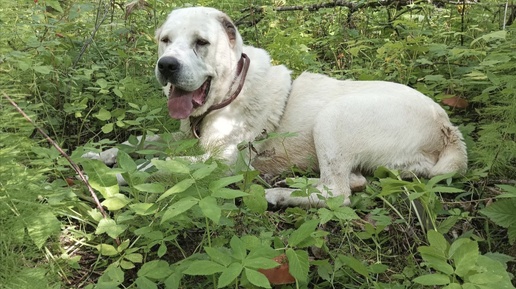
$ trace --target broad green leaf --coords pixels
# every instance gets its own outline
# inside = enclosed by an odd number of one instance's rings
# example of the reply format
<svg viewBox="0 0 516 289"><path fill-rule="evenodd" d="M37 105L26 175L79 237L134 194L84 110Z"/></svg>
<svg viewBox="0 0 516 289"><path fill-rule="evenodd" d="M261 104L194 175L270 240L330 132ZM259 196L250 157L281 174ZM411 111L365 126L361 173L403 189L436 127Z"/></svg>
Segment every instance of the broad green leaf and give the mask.
<svg viewBox="0 0 516 289"><path fill-rule="evenodd" d="M143 183L145 184L140 184L133 187L138 190L138 191L150 193L163 193L165 190L165 188L163 184L159 183Z"/></svg>
<svg viewBox="0 0 516 289"><path fill-rule="evenodd" d="M431 230L427 233L427 237L431 247L435 248L436 249L440 252L442 252L442 256L446 256L448 251L449 245L449 244L446 240L443 235L433 230Z"/></svg>
<svg viewBox="0 0 516 289"><path fill-rule="evenodd" d="M333 212L335 216L336 217L340 220L347 221L353 220L360 219L360 218L352 208L343 206L338 208Z"/></svg>
<svg viewBox="0 0 516 289"><path fill-rule="evenodd" d="M155 282L152 281L146 277L140 276L135 281L136 284L138 289L158 289L158 287Z"/></svg>
<svg viewBox="0 0 516 289"><path fill-rule="evenodd" d="M42 74L49 74L53 70L52 66L44 65L38 65L33 67L34 71L39 73Z"/></svg>
<svg viewBox="0 0 516 289"><path fill-rule="evenodd" d="M245 268L245 272L247 279L251 284L264 288L271 288L269 281L266 277L266 276L259 272L251 269Z"/></svg>
<svg viewBox="0 0 516 289"><path fill-rule="evenodd" d="M221 188L223 188L229 185L237 182L243 180L243 175L241 174L238 175L226 177L213 181L209 184L209 187L210 191L214 192Z"/></svg>
<svg viewBox="0 0 516 289"><path fill-rule="evenodd" d="M427 190L432 190L435 185L440 182L447 179L451 178L456 174L454 173L447 173L449 174L438 175L433 177L426 183L425 188Z"/></svg>
<svg viewBox="0 0 516 289"><path fill-rule="evenodd" d="M380 274L386 272L389 268L390 267L384 264L378 263L374 263L369 266L370 271L374 274Z"/></svg>
<svg viewBox="0 0 516 289"><path fill-rule="evenodd" d="M296 250L290 248L285 251L288 260L289 266L289 273L299 282L305 284L307 281L309 269L309 263L308 254L306 251Z"/></svg>
<svg viewBox="0 0 516 289"><path fill-rule="evenodd" d="M475 268L479 254L479 251L477 242L466 239L457 239L450 247L450 258L453 258L455 267L455 273L459 276L464 278L469 272Z"/></svg>
<svg viewBox="0 0 516 289"><path fill-rule="evenodd" d="M132 262L125 260L120 260L120 267L125 270L127 270L132 269L136 267Z"/></svg>
<svg viewBox="0 0 516 289"><path fill-rule="evenodd" d="M241 273L243 269L242 265L239 263L232 263L232 264L223 270L218 280L218 287L216 288L222 288L227 286L233 282Z"/></svg>
<svg viewBox="0 0 516 289"><path fill-rule="evenodd" d="M88 176L88 180L92 187L102 193L104 198L106 198L110 196L109 192L114 191L114 193L118 193L118 183L115 175L111 173L111 169L106 166L105 164L98 160L82 159L81 163L84 169ZM103 189L108 188L110 189Z"/></svg>
<svg viewBox="0 0 516 289"><path fill-rule="evenodd" d="M99 284L104 283L110 283L114 285L115 286L110 288L117 288L116 285L121 284L125 280L123 271L119 266L114 263L112 263L105 269L103 274L99 278L98 282Z"/></svg>
<svg viewBox="0 0 516 289"><path fill-rule="evenodd" d="M208 165L204 164L203 166L192 173L192 177L196 180L200 180L208 176L213 173L213 172L218 166L216 162L211 163L213 164Z"/></svg>
<svg viewBox="0 0 516 289"><path fill-rule="evenodd" d="M237 190L226 188L220 188L215 190L214 190L212 194L210 194L214 197L226 199L235 199L235 198L247 196L248 194L239 190Z"/></svg>
<svg viewBox="0 0 516 289"><path fill-rule="evenodd" d="M182 277L182 274L177 272L172 274L164 281L165 285L165 288L168 289L179 289L180 282Z"/></svg>
<svg viewBox="0 0 516 289"><path fill-rule="evenodd" d="M271 259L263 257L260 257L250 258L249 257L244 259L243 264L244 267L254 269L269 269L277 267L281 265L277 262Z"/></svg>
<svg viewBox="0 0 516 289"><path fill-rule="evenodd" d="M496 283L501 281L502 279L502 275L492 274L491 272L487 272L485 273L481 273L468 276L468 281L475 284L496 284Z"/></svg>
<svg viewBox="0 0 516 289"><path fill-rule="evenodd" d="M186 174L190 173L190 170L188 166L183 162L176 160L172 159L168 160L160 160L154 159L150 162L160 171L164 171L170 173L182 174Z"/></svg>
<svg viewBox="0 0 516 289"><path fill-rule="evenodd" d="M154 203L136 203L138 204L133 204L129 205L129 206L134 213L138 215L142 215L142 216L154 214L157 212L158 206Z"/></svg>
<svg viewBox="0 0 516 289"><path fill-rule="evenodd" d="M140 277L145 277L153 279L162 279L166 277L173 272L171 270L169 265L166 261L162 260L154 260L143 264L141 268L138 270L137 275Z"/></svg>
<svg viewBox="0 0 516 289"><path fill-rule="evenodd" d="M134 263L142 263L143 261L143 255L139 253L130 253L132 254L128 254L124 255L124 258Z"/></svg>
<svg viewBox="0 0 516 289"><path fill-rule="evenodd" d="M225 252L221 252L219 249L211 247L204 247L205 252L207 253L211 260L216 262L222 265L227 266L231 264L232 260L231 256Z"/></svg>
<svg viewBox="0 0 516 289"><path fill-rule="evenodd" d="M316 219L307 221L301 225L298 229L291 234L288 240L288 244L293 247L294 247L302 242L307 238L311 238L310 234L314 232L319 224L319 220Z"/></svg>
<svg viewBox="0 0 516 289"><path fill-rule="evenodd" d="M109 123L105 124L105 125L101 127L102 132L106 134L107 134L113 131L114 123Z"/></svg>
<svg viewBox="0 0 516 289"><path fill-rule="evenodd" d="M192 262L188 268L184 271L183 270L183 274L192 275L200 275L207 276L222 272L225 270L225 267L219 264L212 261L206 260L197 260Z"/></svg>
<svg viewBox="0 0 516 289"><path fill-rule="evenodd" d="M107 110L103 108L101 108L98 113L94 115L96 118L102 121L106 121L110 119L111 117L111 113Z"/></svg>
<svg viewBox="0 0 516 289"><path fill-rule="evenodd" d="M169 206L163 215L161 222L162 223L163 223L176 216L182 214L182 213L187 211L195 205L198 204L199 200L193 197L189 196L188 196Z"/></svg>
<svg viewBox="0 0 516 289"><path fill-rule="evenodd" d="M105 199L101 204L109 210L112 211L120 210L121 209L131 202L131 200L125 195L117 193Z"/></svg>
<svg viewBox="0 0 516 289"><path fill-rule="evenodd" d="M245 245L242 240L237 237L238 236L233 236L230 241L230 246L234 255L232 256L238 260L244 260L244 257L245 259L247 253L246 250Z"/></svg>
<svg viewBox="0 0 516 289"><path fill-rule="evenodd" d="M112 219L108 218L104 218L102 219L101 219L96 229L95 234L99 235L100 234L105 233L112 238L116 238L127 229L127 225L124 225L118 224Z"/></svg>
<svg viewBox="0 0 516 289"><path fill-rule="evenodd" d="M59 232L61 223L57 218L51 211L46 209L42 209L35 212L23 218L26 225L27 230L30 237L38 249L41 249L46 242L49 237Z"/></svg>
<svg viewBox="0 0 516 289"><path fill-rule="evenodd" d="M326 208L320 208L319 210L318 208L318 213L321 220L320 221L321 224L324 224L331 220L334 216L334 213Z"/></svg>
<svg viewBox="0 0 516 289"><path fill-rule="evenodd" d="M120 150L119 149L117 156L117 164L125 171L129 173L133 173L137 170L137 166L133 159L126 153L124 151Z"/></svg>
<svg viewBox="0 0 516 289"><path fill-rule="evenodd" d="M159 197L157 201L160 201L169 196L175 194L183 192L192 186L195 182L195 180L189 178L181 181L177 183L172 187L166 191Z"/></svg>
<svg viewBox="0 0 516 289"><path fill-rule="evenodd" d="M115 247L111 245L107 244L100 244L96 246L96 247L100 254L104 256L111 256L118 255L119 253Z"/></svg>
<svg viewBox="0 0 516 289"><path fill-rule="evenodd" d="M513 225L508 228L508 235L509 243L513 246L516 240L516 225Z"/></svg>
<svg viewBox="0 0 516 289"><path fill-rule="evenodd" d="M346 265L353 269L354 271L367 278L369 277L369 273L367 267L361 262L352 256L340 255L339 260L343 262Z"/></svg>
<svg viewBox="0 0 516 289"><path fill-rule="evenodd" d="M249 208L252 212L260 214L264 213L267 209L268 205L267 201L265 198L265 191L263 187L259 185L255 184L252 184L249 191L249 195L243 197L244 204Z"/></svg>
<svg viewBox="0 0 516 289"><path fill-rule="evenodd" d="M211 220L216 224L218 224L221 216L221 209L217 203L216 197L208 196L199 201L199 206L204 216L208 217Z"/></svg>
<svg viewBox="0 0 516 289"><path fill-rule="evenodd" d="M450 283L450 279L447 275L441 274L429 274L427 275L419 276L412 281L422 285L432 286L445 285L446 285Z"/></svg>
<svg viewBox="0 0 516 289"><path fill-rule="evenodd" d="M457 283L452 283L444 287L441 288L443 289L463 289L461 285Z"/></svg>
<svg viewBox="0 0 516 289"><path fill-rule="evenodd" d="M500 199L485 208L480 211L481 214L485 215L495 223L500 226L507 228L513 225L516 225L516 198L512 198L508 199Z"/></svg>

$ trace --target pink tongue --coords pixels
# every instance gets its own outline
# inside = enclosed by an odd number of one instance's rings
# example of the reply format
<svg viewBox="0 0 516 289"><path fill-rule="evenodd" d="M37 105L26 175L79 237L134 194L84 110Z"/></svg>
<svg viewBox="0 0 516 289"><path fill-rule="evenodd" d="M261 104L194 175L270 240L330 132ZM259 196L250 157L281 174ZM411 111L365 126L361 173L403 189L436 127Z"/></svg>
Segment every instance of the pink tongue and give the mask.
<svg viewBox="0 0 516 289"><path fill-rule="evenodd" d="M193 97L193 93L188 93L181 96L170 96L167 103L170 117L177 119L184 119L189 117L193 110L193 103L192 101Z"/></svg>

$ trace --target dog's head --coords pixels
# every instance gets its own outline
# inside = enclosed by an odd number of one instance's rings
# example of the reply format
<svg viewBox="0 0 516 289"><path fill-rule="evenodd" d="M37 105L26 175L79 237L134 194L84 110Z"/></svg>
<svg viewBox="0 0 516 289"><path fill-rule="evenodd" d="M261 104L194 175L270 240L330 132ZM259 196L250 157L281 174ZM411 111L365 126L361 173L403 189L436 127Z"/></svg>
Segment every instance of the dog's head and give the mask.
<svg viewBox="0 0 516 289"><path fill-rule="evenodd" d="M178 9L170 13L166 21L156 32L156 38L159 43L158 54L159 58L156 64L155 72L158 80L162 85L165 93L169 97L168 106L170 116L177 119L182 119L202 114L212 105L222 102L230 89L242 52L242 39L235 26L227 15L213 8L196 7Z"/></svg>

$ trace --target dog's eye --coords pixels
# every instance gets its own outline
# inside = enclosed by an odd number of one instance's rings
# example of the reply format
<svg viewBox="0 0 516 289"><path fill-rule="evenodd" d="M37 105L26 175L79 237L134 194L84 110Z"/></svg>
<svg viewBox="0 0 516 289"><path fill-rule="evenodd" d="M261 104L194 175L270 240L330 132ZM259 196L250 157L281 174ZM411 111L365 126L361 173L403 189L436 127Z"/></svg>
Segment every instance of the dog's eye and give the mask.
<svg viewBox="0 0 516 289"><path fill-rule="evenodd" d="M161 38L161 42L165 43L166 44L170 43L170 41L169 37L164 36L166 37Z"/></svg>
<svg viewBox="0 0 516 289"><path fill-rule="evenodd" d="M207 40L203 39L197 39L196 44L198 46L205 46L210 44Z"/></svg>

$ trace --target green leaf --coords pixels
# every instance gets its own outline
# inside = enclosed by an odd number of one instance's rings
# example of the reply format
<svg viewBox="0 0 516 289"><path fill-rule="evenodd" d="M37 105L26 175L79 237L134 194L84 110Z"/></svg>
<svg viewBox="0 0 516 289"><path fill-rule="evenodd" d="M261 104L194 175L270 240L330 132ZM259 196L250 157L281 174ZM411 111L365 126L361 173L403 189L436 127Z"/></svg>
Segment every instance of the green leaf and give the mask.
<svg viewBox="0 0 516 289"><path fill-rule="evenodd" d="M288 260L289 266L289 273L299 282L303 283L303 284L307 282L308 275L309 269L309 263L308 252L299 250L294 251L291 247L285 251Z"/></svg>
<svg viewBox="0 0 516 289"><path fill-rule="evenodd" d="M195 182L195 180L189 178L181 181L177 183L172 187L165 192L159 197L157 201L160 201L169 196L175 194L183 192L192 186Z"/></svg>
<svg viewBox="0 0 516 289"><path fill-rule="evenodd" d="M120 210L121 209L131 202L131 200L126 196L122 194L117 193L109 197L101 203L104 206L109 210L112 211Z"/></svg>
<svg viewBox="0 0 516 289"><path fill-rule="evenodd" d="M115 286L125 281L124 274L122 270L117 264L113 263L112 262L105 270L103 274L99 278L98 282L99 284L106 283L111 284L114 286L112 287L107 287L110 288L119 288Z"/></svg>
<svg viewBox="0 0 516 289"><path fill-rule="evenodd" d="M414 279L413 278L413 282L423 285L431 286L446 285L450 283L450 279L447 275L441 274L430 274L426 275L420 276Z"/></svg>
<svg viewBox="0 0 516 289"><path fill-rule="evenodd" d="M511 198L509 199L500 199L480 211L481 214L485 215L495 223L500 226L507 228L513 225L516 225L516 198Z"/></svg>
<svg viewBox="0 0 516 289"><path fill-rule="evenodd" d="M104 218L102 219L101 219L96 229L95 234L99 235L100 234L105 233L112 238L116 238L127 229L127 225L124 225L118 224L112 219L108 218Z"/></svg>
<svg viewBox="0 0 516 289"><path fill-rule="evenodd" d="M243 197L244 204L249 208L251 212L257 213L260 214L264 213L267 209L268 205L267 201L265 198L265 191L263 187L259 185L255 184L251 184L249 192L249 195Z"/></svg>
<svg viewBox="0 0 516 289"><path fill-rule="evenodd" d="M210 194L214 197L226 199L235 199L235 198L247 196L248 194L239 190L237 190L226 188L219 188L212 192L214 193Z"/></svg>
<svg viewBox="0 0 516 289"><path fill-rule="evenodd" d="M291 234L288 240L288 244L293 247L294 247L302 242L307 238L311 238L310 234L314 232L317 227L319 223L319 220L315 219L307 221L301 225L298 229Z"/></svg>
<svg viewBox="0 0 516 289"><path fill-rule="evenodd" d="M142 263L143 261L143 255L139 253L130 253L132 254L128 254L124 255L124 258L134 263Z"/></svg>
<svg viewBox="0 0 516 289"><path fill-rule="evenodd" d="M246 258L247 252L245 246L245 245L242 240L237 237L238 236L233 236L230 241L230 246L234 255L232 256L238 260L244 260L245 256Z"/></svg>
<svg viewBox="0 0 516 289"><path fill-rule="evenodd" d="M197 261L193 261L190 265L183 273L189 275L200 275L207 276L222 272L225 270L225 267L219 264L212 261L206 260L195 260Z"/></svg>
<svg viewBox="0 0 516 289"><path fill-rule="evenodd" d="M452 283L442 288L443 289L463 289L461 285L457 283Z"/></svg>
<svg viewBox="0 0 516 289"><path fill-rule="evenodd" d="M354 271L367 278L369 278L369 273L367 267L361 262L352 256L340 255L339 260L343 262L346 265L353 269Z"/></svg>
<svg viewBox="0 0 516 289"><path fill-rule="evenodd" d="M145 277L141 277L140 275L135 281L136 284L138 289L158 289L158 287L154 282L149 279Z"/></svg>
<svg viewBox="0 0 516 289"><path fill-rule="evenodd" d="M182 274L177 272L172 274L165 280L165 288L168 289L179 289L180 282L182 277Z"/></svg>
<svg viewBox="0 0 516 289"><path fill-rule="evenodd" d="M107 134L113 131L114 123L108 123L108 124L103 125L101 129L103 133Z"/></svg>
<svg viewBox="0 0 516 289"><path fill-rule="evenodd" d="M136 203L138 204L133 204L129 205L129 206L134 213L142 216L155 214L157 212L158 206L154 203Z"/></svg>
<svg viewBox="0 0 516 289"><path fill-rule="evenodd" d="M152 159L151 162L159 171L162 171L173 174L187 174L191 173L189 168L184 162L172 159L168 160L162 160Z"/></svg>
<svg viewBox="0 0 516 289"><path fill-rule="evenodd" d="M119 253L115 247L111 245L107 244L100 244L96 246L96 247L100 254L104 256L114 256L119 254Z"/></svg>
<svg viewBox="0 0 516 289"><path fill-rule="evenodd" d="M96 118L102 121L106 121L110 119L111 117L111 113L107 110L103 108L101 108L98 113L94 115Z"/></svg>
<svg viewBox="0 0 516 289"><path fill-rule="evenodd" d="M218 224L221 216L221 209L217 203L216 197L208 196L199 201L199 206L204 216L208 217L211 220L216 224Z"/></svg>
<svg viewBox="0 0 516 289"><path fill-rule="evenodd" d="M161 222L161 224L162 224L170 219L187 211L195 205L198 204L199 200L193 197L189 196L188 196L169 206L163 215Z"/></svg>
<svg viewBox="0 0 516 289"><path fill-rule="evenodd" d="M344 207L342 206L338 208L333 212L336 217L341 220L346 221L355 220L360 218L353 209L349 207Z"/></svg>
<svg viewBox="0 0 516 289"><path fill-rule="evenodd" d="M53 69L52 66L44 65L37 65L39 66L34 66L33 68L35 72L46 75L50 73Z"/></svg>
<svg viewBox="0 0 516 289"><path fill-rule="evenodd" d="M266 276L259 272L251 269L245 268L245 272L247 279L251 284L264 288L271 288L269 281L266 277Z"/></svg>
<svg viewBox="0 0 516 289"><path fill-rule="evenodd" d="M257 257L253 258L246 258L243 262L243 266L247 268L256 269L269 269L277 267L281 265L277 262L271 259L263 257Z"/></svg>
<svg viewBox="0 0 516 289"><path fill-rule="evenodd" d="M479 255L479 251L477 242L467 239L457 239L450 247L450 258L453 258L455 267L455 273L459 276L464 278L468 273L476 267L477 260Z"/></svg>
<svg viewBox="0 0 516 289"><path fill-rule="evenodd" d="M223 270L218 280L218 287L216 288L222 288L227 286L233 282L241 273L243 269L242 265L239 263L232 263L230 266Z"/></svg>
<svg viewBox="0 0 516 289"><path fill-rule="evenodd" d="M133 159L125 152L121 150L119 150L117 156L117 164L125 171L129 173L133 173L137 170L137 166Z"/></svg>
<svg viewBox="0 0 516 289"><path fill-rule="evenodd" d="M224 266L229 266L227 265L231 264L232 260L231 256L225 252L221 252L219 249L211 247L204 247L205 252L207 253L211 260L216 262Z"/></svg>
<svg viewBox="0 0 516 289"><path fill-rule="evenodd" d="M218 166L216 162L211 163L213 164L208 165L204 164L201 168L197 169L196 171L192 173L192 177L196 180L200 180L208 176L213 173L213 172Z"/></svg>
<svg viewBox="0 0 516 289"><path fill-rule="evenodd" d="M138 191L150 193L163 193L165 190L165 188L163 184L159 183L145 183L143 184L135 185L134 188L138 190Z"/></svg>
<svg viewBox="0 0 516 289"><path fill-rule="evenodd" d="M334 216L333 212L329 210L326 208L320 208L319 210L318 208L318 213L321 220L320 221L321 224L324 224L331 220Z"/></svg>
<svg viewBox="0 0 516 289"><path fill-rule="evenodd" d="M172 273L172 269L171 271L169 264L166 261L162 260L153 260L142 265L142 267L138 270L137 275L140 277L145 277L153 279L161 279L165 278Z"/></svg>
<svg viewBox="0 0 516 289"><path fill-rule="evenodd" d="M433 230L429 230L427 234L427 237L431 247L432 247L436 249L440 252L442 252L442 256L446 256L449 248L449 244L446 240L443 235Z"/></svg>
<svg viewBox="0 0 516 289"><path fill-rule="evenodd" d="M238 175L226 177L213 181L209 184L209 187L210 191L214 192L221 188L223 188L229 185L237 182L243 180L243 175L241 174Z"/></svg>
<svg viewBox="0 0 516 289"><path fill-rule="evenodd" d="M54 214L50 210L44 209L36 211L32 214L28 214L28 216L23 218L29 235L34 243L38 249L41 249L46 242L49 237L59 232L61 228L60 227L61 224Z"/></svg>

